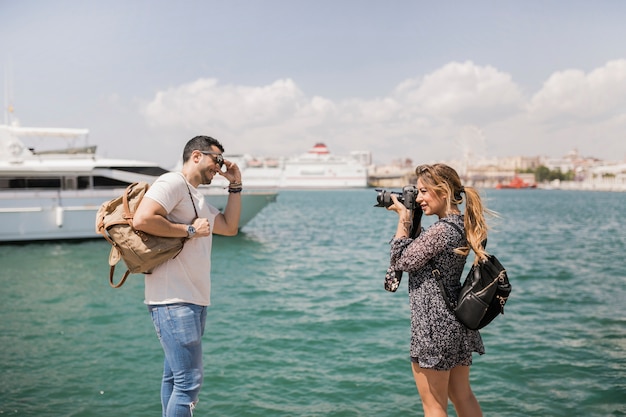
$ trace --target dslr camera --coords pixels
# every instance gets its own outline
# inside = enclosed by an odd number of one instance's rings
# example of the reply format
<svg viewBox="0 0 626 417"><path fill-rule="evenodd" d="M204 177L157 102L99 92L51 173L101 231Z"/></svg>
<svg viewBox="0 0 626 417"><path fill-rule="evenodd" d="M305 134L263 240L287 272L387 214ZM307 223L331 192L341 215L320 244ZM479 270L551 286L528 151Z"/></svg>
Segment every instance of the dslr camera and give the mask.
<svg viewBox="0 0 626 417"><path fill-rule="evenodd" d="M421 207L417 204L416 199L418 193L417 188L413 185L408 185L403 187L402 192L398 192L390 191L383 189L376 189L377 193L377 204L373 207L384 207L386 208L393 205L393 201L390 196L394 193L399 201L404 204L407 209L414 211L419 209L421 212Z"/></svg>

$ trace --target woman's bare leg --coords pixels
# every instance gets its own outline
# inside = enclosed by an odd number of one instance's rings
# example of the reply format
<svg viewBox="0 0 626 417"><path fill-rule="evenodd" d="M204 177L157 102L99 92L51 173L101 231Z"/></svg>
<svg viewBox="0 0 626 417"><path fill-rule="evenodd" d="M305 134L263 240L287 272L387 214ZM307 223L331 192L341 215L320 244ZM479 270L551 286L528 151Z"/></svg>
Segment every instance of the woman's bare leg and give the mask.
<svg viewBox="0 0 626 417"><path fill-rule="evenodd" d="M428 369L420 368L417 363L412 363L412 369L415 381L423 406L425 417L447 417L448 393L448 388L450 376L450 371L439 371Z"/></svg>
<svg viewBox="0 0 626 417"><path fill-rule="evenodd" d="M448 386L449 397L453 404L457 413L458 417L481 417L483 416L481 408L471 389L469 378L470 370L469 366L457 366L450 371L450 376Z"/></svg>

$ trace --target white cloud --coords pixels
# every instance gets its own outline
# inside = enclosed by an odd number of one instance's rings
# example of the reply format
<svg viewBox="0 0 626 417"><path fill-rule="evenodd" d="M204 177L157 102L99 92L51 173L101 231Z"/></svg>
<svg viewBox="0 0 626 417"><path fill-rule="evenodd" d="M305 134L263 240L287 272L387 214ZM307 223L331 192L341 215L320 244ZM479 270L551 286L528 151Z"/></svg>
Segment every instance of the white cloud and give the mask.
<svg viewBox="0 0 626 417"><path fill-rule="evenodd" d="M622 158L626 152L624 141L614 141L623 132L626 109L626 60L611 61L587 74L577 70L557 72L548 79L541 90L531 97L526 97L510 75L491 66L480 66L469 61L462 63L452 62L429 74L403 81L387 96L374 99L352 98L334 101L324 97L307 95L290 79L282 79L265 86L221 85L217 79L202 79L157 93L152 101L144 105L144 115L152 127L178 129L190 134L211 134L223 140L228 150L266 155L286 155L306 151L314 142L325 141L334 153L345 153L351 150L366 149L372 151L376 160L381 162L400 157L410 157L419 160L460 158L468 145L467 130L476 129L481 132L480 145L488 155L532 155L545 154L559 156L576 147L584 154L592 154L600 143L613 155ZM594 139L594 144L587 147L586 142Z"/></svg>
<svg viewBox="0 0 626 417"><path fill-rule="evenodd" d="M278 80L270 85L259 87L220 85L216 79L200 79L159 93L144 109L145 116L154 126L184 126L190 129L205 130L219 126L231 131L239 131L250 127L280 124L284 118L295 114L304 96L292 80Z"/></svg>
<svg viewBox="0 0 626 417"><path fill-rule="evenodd" d="M609 61L605 66L596 69L587 74L582 71L572 69L554 73L544 84L541 90L532 97L529 106L530 113L539 120L548 121L569 119L569 122L599 118L604 119L623 113L626 109L626 60Z"/></svg>
<svg viewBox="0 0 626 417"><path fill-rule="evenodd" d="M518 111L524 102L521 90L512 80L510 75L499 71L491 66L480 67L469 61L463 63L452 62L432 73L427 75L421 80L406 80L396 88L395 94L408 106L414 106L421 111L433 117L444 117L458 122L464 120L474 123L478 122L485 123L500 119Z"/></svg>

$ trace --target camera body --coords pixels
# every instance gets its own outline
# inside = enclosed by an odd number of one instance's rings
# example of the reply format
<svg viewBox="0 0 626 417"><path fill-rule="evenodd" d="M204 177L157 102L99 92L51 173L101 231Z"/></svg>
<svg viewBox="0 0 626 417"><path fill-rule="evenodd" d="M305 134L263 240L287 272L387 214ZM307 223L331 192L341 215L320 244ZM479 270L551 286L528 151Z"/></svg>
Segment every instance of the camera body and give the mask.
<svg viewBox="0 0 626 417"><path fill-rule="evenodd" d="M398 192L390 191L383 189L376 189L377 193L377 204L373 207L388 207L394 204L391 198L391 194L395 194L398 200L399 201L404 204L405 207L410 210L414 210L421 209L419 205L417 204L416 199L418 192L417 188L413 185L408 185L403 187L402 192Z"/></svg>

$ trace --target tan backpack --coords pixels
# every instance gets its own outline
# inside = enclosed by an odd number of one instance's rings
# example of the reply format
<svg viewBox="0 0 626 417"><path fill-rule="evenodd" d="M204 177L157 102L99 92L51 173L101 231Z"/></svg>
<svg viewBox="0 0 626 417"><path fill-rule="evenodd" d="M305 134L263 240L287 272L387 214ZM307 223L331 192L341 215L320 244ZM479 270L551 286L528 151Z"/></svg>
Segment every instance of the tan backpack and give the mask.
<svg viewBox="0 0 626 417"><path fill-rule="evenodd" d="M109 283L114 288L121 288L130 273L140 273L149 274L157 266L177 256L181 251L187 238L178 238L154 236L132 228L134 214L149 187L147 182L136 182L127 187L123 195L102 204L96 215L96 232L102 235L112 246L109 257L110 272ZM115 285L114 280L115 267L122 258L128 269L119 282Z"/></svg>

